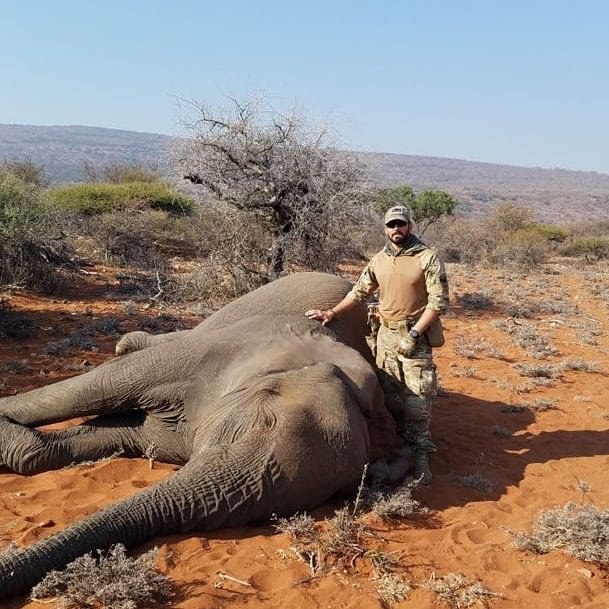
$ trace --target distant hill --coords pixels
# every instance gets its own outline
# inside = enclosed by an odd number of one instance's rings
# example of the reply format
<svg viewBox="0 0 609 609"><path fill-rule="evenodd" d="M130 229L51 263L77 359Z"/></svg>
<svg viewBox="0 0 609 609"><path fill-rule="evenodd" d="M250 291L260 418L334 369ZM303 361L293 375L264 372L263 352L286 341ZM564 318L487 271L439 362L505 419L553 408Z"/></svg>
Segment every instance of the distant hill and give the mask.
<svg viewBox="0 0 609 609"><path fill-rule="evenodd" d="M445 158L379 153L358 153L367 166L371 182L381 186L409 184L417 190L428 188L439 188L454 194L459 201L459 214L468 217L484 217L498 204L504 201L511 201L531 208L539 220L561 224L590 220L609 219L609 175L593 172L521 167ZM72 126L37 126L0 124L0 159L31 159L34 163L43 165L50 180L55 184L82 180L85 161L99 168L112 162L150 164L162 164L173 139L165 135L94 127Z"/></svg>
<svg viewBox="0 0 609 609"><path fill-rule="evenodd" d="M157 164L162 160L168 149L172 139L165 135L104 128L77 126L37 126L0 124L0 159L10 159L17 160L29 158L36 164L44 165L46 174L53 184L82 181L84 177L83 170L85 163L90 163L98 168L113 162L126 163L139 163L145 166L149 163Z"/></svg>

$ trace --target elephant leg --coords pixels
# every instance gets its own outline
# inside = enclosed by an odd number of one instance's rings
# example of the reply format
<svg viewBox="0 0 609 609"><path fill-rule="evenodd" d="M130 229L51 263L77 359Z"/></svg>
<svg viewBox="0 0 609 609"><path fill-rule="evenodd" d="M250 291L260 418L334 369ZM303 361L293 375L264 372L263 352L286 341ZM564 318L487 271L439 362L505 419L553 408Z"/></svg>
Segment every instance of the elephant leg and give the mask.
<svg viewBox="0 0 609 609"><path fill-rule="evenodd" d="M98 460L119 453L125 456L150 456L162 462L184 464L190 456L190 449L187 445L181 401L170 409L167 405L169 398L175 399L176 388L172 383L145 393L143 398L149 410L133 409L127 412L109 415L101 415L69 429L50 432L43 432L20 424L0 415L0 462L19 473L32 474L51 469L58 469L77 462Z"/></svg>
<svg viewBox="0 0 609 609"><path fill-rule="evenodd" d="M189 330L181 330L173 332L157 335L153 335L147 332L141 331L130 332L121 337L115 347L115 354L119 356L144 349L151 346L181 338L191 331Z"/></svg>
<svg viewBox="0 0 609 609"><path fill-rule="evenodd" d="M73 463L98 460L119 453L129 457L141 454L141 431L144 424L145 414L140 412L130 412L125 414L102 417L66 430L45 432L29 428L0 416L0 463L21 474L31 475L43 471L65 467Z"/></svg>
<svg viewBox="0 0 609 609"><path fill-rule="evenodd" d="M161 406L167 410L179 405L186 381L175 381L183 378L188 346L180 353L174 350L174 356L168 355L165 348L161 345L111 360L87 373L20 394L0 399L0 415L26 426L34 427L81 417L105 414L116 414L136 408L147 410L154 409L160 400L166 402ZM166 387L176 387L172 394ZM154 397L157 391L161 393L161 397Z"/></svg>

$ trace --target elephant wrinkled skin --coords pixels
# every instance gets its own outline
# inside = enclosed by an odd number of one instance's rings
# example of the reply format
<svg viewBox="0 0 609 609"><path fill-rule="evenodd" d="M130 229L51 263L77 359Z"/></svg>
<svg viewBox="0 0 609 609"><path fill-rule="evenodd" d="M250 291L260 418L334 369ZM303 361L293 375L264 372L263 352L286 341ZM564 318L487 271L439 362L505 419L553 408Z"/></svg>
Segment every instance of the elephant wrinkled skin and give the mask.
<svg viewBox="0 0 609 609"><path fill-rule="evenodd" d="M120 452L128 456L142 456L153 444L157 459L184 465L176 473L153 486L31 546L0 554L0 599L26 591L52 569L60 569L80 555L118 543L132 548L157 536L238 525L313 508L337 493L356 489L365 464L375 458L370 439L370 422L385 417L382 395L364 339L366 311L357 307L326 328L303 315L309 307L329 308L349 290L348 282L334 275L303 273L282 278L234 301L192 329L158 336L137 332L125 335L117 346L118 356L85 374L19 395L0 399L0 464L27 475L81 461L98 459ZM35 427L91 414L87 422L70 429L43 433Z"/></svg>

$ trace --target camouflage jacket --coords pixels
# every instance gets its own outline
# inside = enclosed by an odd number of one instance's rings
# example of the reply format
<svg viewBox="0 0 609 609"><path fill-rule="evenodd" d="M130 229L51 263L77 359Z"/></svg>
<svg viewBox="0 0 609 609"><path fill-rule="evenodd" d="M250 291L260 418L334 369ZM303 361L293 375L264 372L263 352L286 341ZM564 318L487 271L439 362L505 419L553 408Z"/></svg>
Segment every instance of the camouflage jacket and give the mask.
<svg viewBox="0 0 609 609"><path fill-rule="evenodd" d="M416 256L420 262L427 294L425 309L431 309L440 313L444 312L447 308L449 295L447 278L444 265L437 255L435 251L429 248L414 235L410 235L403 247L396 253L388 242L383 249L375 255L364 269L348 295L356 302L363 302L369 299L380 286L375 273L375 267L380 264L382 257ZM379 299L382 309L383 297L381 289ZM401 278L397 275L389 281L395 281Z"/></svg>

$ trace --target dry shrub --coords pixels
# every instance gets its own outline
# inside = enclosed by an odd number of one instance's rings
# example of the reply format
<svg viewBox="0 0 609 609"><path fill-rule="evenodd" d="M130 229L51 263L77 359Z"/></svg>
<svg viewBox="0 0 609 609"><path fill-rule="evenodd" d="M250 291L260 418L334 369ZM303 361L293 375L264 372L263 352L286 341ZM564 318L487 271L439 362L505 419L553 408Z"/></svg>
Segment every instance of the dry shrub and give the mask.
<svg viewBox="0 0 609 609"><path fill-rule="evenodd" d="M5 299L0 299L0 338L8 337L11 338L27 338L33 335L36 330L36 328L30 319L24 315L16 312L12 308L9 301Z"/></svg>
<svg viewBox="0 0 609 609"><path fill-rule="evenodd" d="M444 576L431 578L425 585L426 588L435 592L440 598L448 603L452 608L459 609L469 607L475 604L484 604L489 597L501 596L486 589L480 582L471 583L465 575L450 573Z"/></svg>
<svg viewBox="0 0 609 609"><path fill-rule="evenodd" d="M480 292L465 293L459 296L458 300L462 307L467 310L486 310L490 309L495 305L492 297L488 291L484 290Z"/></svg>
<svg viewBox="0 0 609 609"><path fill-rule="evenodd" d="M210 201L202 205L197 221L199 233L198 241L206 247L199 252L199 258L190 271L175 278L173 288L175 300L196 301L205 308L206 313L216 310L231 300L251 291L268 282L273 255L273 241L271 227L265 215L254 210L242 211L224 203ZM306 239L290 236L290 243L285 245L285 272L310 269L335 272L337 264L346 258L360 256L353 240L339 236L339 227L327 227L323 234L319 227L315 228L318 240L316 247L306 246ZM344 225L340 229L344 232Z"/></svg>
<svg viewBox="0 0 609 609"><path fill-rule="evenodd" d="M368 540L376 536L359 513L359 507L366 507L374 515L390 520L429 512L411 497L412 489L419 485L416 481L404 484L396 488L386 487L380 482L375 482L373 489L364 486L367 470L367 466L363 473L357 497L352 508L348 505L336 511L333 517L317 524L308 514L297 514L289 518L276 519L275 528L280 532L287 534L293 543L291 550L300 560L309 566L312 577L319 573L338 570L344 574L352 572L358 559L367 561L372 567L372 580L376 587L378 596L383 603L398 602L405 599L411 586L394 572L399 567L396 553L388 553L370 548Z"/></svg>
<svg viewBox="0 0 609 609"><path fill-rule="evenodd" d="M174 278L174 299L187 302L196 301L209 313L220 308L230 301L261 286L268 281L267 274L272 242L263 222L254 212L244 212L219 204L203 207L198 223L200 232L199 241L206 244L197 262L190 271Z"/></svg>
<svg viewBox="0 0 609 609"><path fill-rule="evenodd" d="M514 543L517 548L543 554L556 549L560 549L581 560L609 564L609 509L599 510L593 505L577 506L574 502L570 502L561 507L557 507L541 513L533 525L533 530L532 534L520 533L516 535Z"/></svg>
<svg viewBox="0 0 609 609"><path fill-rule="evenodd" d="M512 366L520 371L518 372L523 376L533 378L540 377L538 378L554 379L558 378L563 366L558 366L550 364L542 365L523 363L517 363Z"/></svg>
<svg viewBox="0 0 609 609"><path fill-rule="evenodd" d="M429 233L432 242L446 261L478 265L484 264L496 267L512 267L522 271L529 271L539 268L547 259L552 250L551 242L552 234L538 229L529 210L510 203L506 203L498 206L487 220L478 222L461 219L451 220L443 219L431 227Z"/></svg>
<svg viewBox="0 0 609 609"><path fill-rule="evenodd" d="M562 251L563 255L568 256L583 256L589 259L605 259L609 258L609 238L606 236L588 236L584 237L574 238Z"/></svg>
<svg viewBox="0 0 609 609"><path fill-rule="evenodd" d="M98 550L97 558L91 554L87 554L68 564L64 571L51 571L31 592L31 599L57 598L57 608L80 608L132 609L168 600L171 595L169 578L155 570L154 561L158 550L155 548L134 559L127 557L125 547L118 543L105 553Z"/></svg>
<svg viewBox="0 0 609 609"><path fill-rule="evenodd" d="M94 218L82 218L74 221L76 225L71 229L74 245L84 251L91 259L104 263L126 265L145 270L165 268L169 258L173 256L194 257L205 251L205 246L201 238L203 231L194 218L175 216L163 211L146 209L137 212L129 211L117 211L98 215Z"/></svg>
<svg viewBox="0 0 609 609"><path fill-rule="evenodd" d="M375 570L374 580L376 584L377 592L380 599L386 603L396 602L400 602L406 599L407 593L411 590L411 586L405 581L392 572L382 571L377 573Z"/></svg>
<svg viewBox="0 0 609 609"><path fill-rule="evenodd" d="M146 167L139 163L122 163L114 161L102 167L98 167L88 162L84 162L83 172L87 182L108 182L118 184L128 182L157 182L160 178L158 168L149 163Z"/></svg>
<svg viewBox="0 0 609 609"><path fill-rule="evenodd" d="M538 398L532 401L521 403L521 408L529 410L535 412L544 412L548 410L553 410L557 408L557 401L550 398Z"/></svg>
<svg viewBox="0 0 609 609"><path fill-rule="evenodd" d="M600 368L599 362L595 361L587 361L580 358L568 358L561 363L562 367L566 370L580 371L589 372L598 372Z"/></svg>
<svg viewBox="0 0 609 609"><path fill-rule="evenodd" d="M430 511L418 501L412 497L412 491L420 485L416 480L410 482L406 482L396 487L382 487L372 492L366 499L366 504L371 513L385 520L394 521L392 520L407 518L417 515L427 514Z"/></svg>
<svg viewBox="0 0 609 609"><path fill-rule="evenodd" d="M303 543L309 543L315 540L318 535L314 519L307 513L301 514L297 513L288 518L277 518L274 527L278 532L286 534L296 542Z"/></svg>
<svg viewBox="0 0 609 609"><path fill-rule="evenodd" d="M0 285L32 289L47 293L55 291L62 282L62 267L73 267L75 263L71 254L62 238L61 233L55 226L54 218L41 207L41 191L39 185L25 180L14 168L6 164L0 167Z"/></svg>
<svg viewBox="0 0 609 609"><path fill-rule="evenodd" d="M516 323L512 320L495 320L491 324L498 329L507 333L512 341L520 347L531 354L535 359L541 359L558 354L558 350L551 343L549 337L541 334L533 324L521 323Z"/></svg>
<svg viewBox="0 0 609 609"><path fill-rule="evenodd" d="M467 474L461 477L460 482L462 486L472 488L478 491L484 495L488 495L492 493L493 489L493 486L489 479L480 472L478 471L473 473Z"/></svg>
<svg viewBox="0 0 609 609"><path fill-rule="evenodd" d="M528 271L539 269L549 256L550 252L547 242L543 237L537 233L524 230L508 233L499 236L494 250L489 257L489 262L495 266L499 266L503 265L513 267L523 271Z"/></svg>

